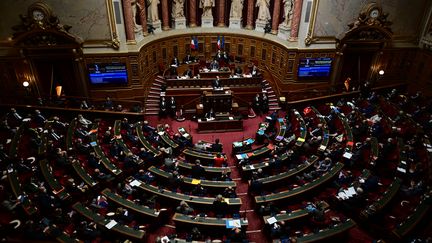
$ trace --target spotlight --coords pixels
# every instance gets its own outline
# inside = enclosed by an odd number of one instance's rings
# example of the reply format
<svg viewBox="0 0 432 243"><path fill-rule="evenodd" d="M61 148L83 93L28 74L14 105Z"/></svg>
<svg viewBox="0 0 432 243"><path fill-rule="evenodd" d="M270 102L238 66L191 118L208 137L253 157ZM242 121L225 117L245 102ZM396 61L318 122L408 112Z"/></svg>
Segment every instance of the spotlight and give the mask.
<svg viewBox="0 0 432 243"><path fill-rule="evenodd" d="M27 88L29 86L29 82L27 81L25 81L22 83L25 88Z"/></svg>
<svg viewBox="0 0 432 243"><path fill-rule="evenodd" d="M378 74L379 72L379 75L383 76L381 75L384 75L385 72L383 71L385 70L379 70Z"/></svg>

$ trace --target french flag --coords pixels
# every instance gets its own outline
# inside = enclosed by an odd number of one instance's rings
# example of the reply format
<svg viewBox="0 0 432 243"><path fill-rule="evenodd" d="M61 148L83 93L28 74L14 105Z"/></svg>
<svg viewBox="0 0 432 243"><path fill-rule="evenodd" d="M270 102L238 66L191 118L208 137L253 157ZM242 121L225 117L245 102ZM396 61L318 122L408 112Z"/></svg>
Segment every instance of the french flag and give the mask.
<svg viewBox="0 0 432 243"><path fill-rule="evenodd" d="M217 38L217 46L219 50L224 48L224 37L223 35L221 39L219 35Z"/></svg>
<svg viewBox="0 0 432 243"><path fill-rule="evenodd" d="M191 40L190 48L193 50L197 50L198 48L198 41L197 37L192 37Z"/></svg>

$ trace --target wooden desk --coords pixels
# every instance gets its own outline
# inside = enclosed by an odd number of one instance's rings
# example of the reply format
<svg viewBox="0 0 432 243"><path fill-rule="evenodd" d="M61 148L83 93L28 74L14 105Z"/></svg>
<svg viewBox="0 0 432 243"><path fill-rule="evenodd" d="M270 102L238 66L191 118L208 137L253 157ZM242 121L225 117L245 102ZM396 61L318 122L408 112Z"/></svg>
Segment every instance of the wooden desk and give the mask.
<svg viewBox="0 0 432 243"><path fill-rule="evenodd" d="M322 136L323 135L321 143L318 149L320 151L325 151L328 145L329 141L329 131L326 120L324 118L318 110L313 106L311 106L311 108L314 112L316 116L320 121L320 122L322 125L323 132Z"/></svg>
<svg viewBox="0 0 432 243"><path fill-rule="evenodd" d="M185 201L188 203L200 206L207 207L211 205L213 205L214 199L215 198L209 197L201 197L179 193L173 192L169 190L163 189L159 189L158 187L141 182L140 186L138 187L149 193L160 196L161 197L166 199L170 199L176 201L177 204L181 202L181 201ZM229 200L228 206L231 207L238 209L241 206L242 202L240 198L231 198L227 199Z"/></svg>
<svg viewBox="0 0 432 243"><path fill-rule="evenodd" d="M76 161L72 162L72 166L77 174L88 186L92 187L97 185L99 183L90 175L89 175L85 169L77 159Z"/></svg>
<svg viewBox="0 0 432 243"><path fill-rule="evenodd" d="M59 199L64 200L70 197L70 196L65 190L65 189L58 181L53 175L50 167L47 160L40 160L39 162L41 171L46 182L47 182L51 189L54 195L56 195Z"/></svg>
<svg viewBox="0 0 432 243"><path fill-rule="evenodd" d="M330 171L329 171L313 181L291 190L288 190L276 193L273 193L261 196L255 196L255 202L258 204L285 199L296 196L300 194L305 193L323 184L328 181L336 175L342 169L344 165L339 162L333 166Z"/></svg>
<svg viewBox="0 0 432 243"><path fill-rule="evenodd" d="M183 150L183 154L191 161L195 161L196 159L200 159L201 163L213 163L217 153L201 151L196 150L187 148ZM222 156L226 159L226 154L225 156L222 152Z"/></svg>
<svg viewBox="0 0 432 243"><path fill-rule="evenodd" d="M205 169L206 175L211 174L215 174L210 177L219 176L223 171L227 171L229 173L231 173L231 169L228 167L216 167L200 165ZM187 170L191 170L194 164L185 162L183 161L179 161L178 166L180 169Z"/></svg>
<svg viewBox="0 0 432 243"><path fill-rule="evenodd" d="M303 118L299 112L297 110L293 109L294 115L295 115L300 127L299 126L300 133L299 137L297 139L296 146L302 146L305 141L307 134L307 128L305 124L305 122Z"/></svg>
<svg viewBox="0 0 432 243"><path fill-rule="evenodd" d="M370 205L373 205L376 210L373 212L378 213L392 200L399 190L402 180L399 178L395 178L395 179L389 187L380 198ZM361 216L367 219L370 215L367 209L366 209L361 212Z"/></svg>
<svg viewBox="0 0 432 243"><path fill-rule="evenodd" d="M183 223L190 224L190 227L197 226L204 226L217 227L225 229L226 227L226 221L229 220L234 220L231 218L222 218L208 217L204 217L194 216L177 213L175 213L172 218L174 222L179 223ZM246 220L240 219L241 228L242 227L247 227L248 225L248 221Z"/></svg>
<svg viewBox="0 0 432 243"><path fill-rule="evenodd" d="M224 189L228 187L232 187L235 188L237 184L233 181L220 181L202 180L196 180L192 178L186 177L184 177L182 181L190 186L194 185L199 181L200 183L203 187L214 188L219 188ZM166 179L169 177L170 173L163 170L155 167L156 166L152 166L148 168L148 170L156 175L160 176Z"/></svg>
<svg viewBox="0 0 432 243"><path fill-rule="evenodd" d="M124 207L140 214L140 215L149 216L153 218L153 219L158 218L159 214L155 209L152 209L146 206L140 205L137 204L129 200L124 198L117 194L111 191L110 189L106 188L100 193L103 195L107 197L107 198Z"/></svg>
<svg viewBox="0 0 432 243"><path fill-rule="evenodd" d="M159 135L165 143L166 144L174 149L178 148L180 146L175 142L173 141L167 132L165 132L164 126L160 124L157 127L157 131Z"/></svg>
<svg viewBox="0 0 432 243"><path fill-rule="evenodd" d="M320 231L316 233L313 233L306 235L297 238L297 242L303 242L301 243L311 242L315 242L328 239L331 237L335 236L344 232L355 226L356 224L352 219L348 219L347 221L335 225L330 228L325 229Z"/></svg>
<svg viewBox="0 0 432 243"><path fill-rule="evenodd" d="M309 215L309 212L306 210L308 209L299 209L289 213L279 214L275 215L277 216L273 216L278 221L276 222L295 220L293 219L303 218ZM272 217L272 216L263 216L264 221L267 226L269 224L267 220Z"/></svg>
<svg viewBox="0 0 432 243"><path fill-rule="evenodd" d="M229 70L219 70L215 71L211 70L207 71L207 72L203 70L199 70L199 74L201 78L211 78L213 79L219 76L219 78L226 78L230 77L231 73L231 70L227 69Z"/></svg>
<svg viewBox="0 0 432 243"><path fill-rule="evenodd" d="M261 156L265 155L273 150L273 145L269 144L270 145L260 147L253 150L242 152L244 153L236 154L236 158L239 160L244 159L248 159L250 160L255 159Z"/></svg>
<svg viewBox="0 0 432 243"><path fill-rule="evenodd" d="M110 220L103 217L103 216L96 213L91 210L79 202L73 205L72 208L87 219L96 223L106 229L105 225L107 225L110 221ZM145 232L140 230L136 230L130 227L118 223L108 231L113 231L119 233L124 236L133 238L135 239L139 239L139 240L144 238Z"/></svg>
<svg viewBox="0 0 432 243"><path fill-rule="evenodd" d="M14 195L17 199L20 196L26 195L25 194L22 190L18 177L17 173L15 171L8 173L8 180L9 182ZM27 215L31 215L35 214L38 210L37 209L33 204L28 197L27 195L25 200L21 203L21 205L23 209L26 213Z"/></svg>
<svg viewBox="0 0 432 243"><path fill-rule="evenodd" d="M73 150L73 138L74 132L77 124L77 120L75 117L70 123L70 124L67 131L66 140L66 147L67 151L69 151Z"/></svg>
<svg viewBox="0 0 432 243"><path fill-rule="evenodd" d="M199 120L198 123L198 133L206 133L221 132L238 131L242 131L243 129L243 120L236 118L232 119L234 120L216 119L218 120L205 121Z"/></svg>
<svg viewBox="0 0 432 243"><path fill-rule="evenodd" d="M278 118L279 128L277 136L276 135L275 141L279 142L283 140L285 136L286 132L286 126L287 124L285 119L283 118Z"/></svg>
<svg viewBox="0 0 432 243"><path fill-rule="evenodd" d="M147 151L153 153L155 157L161 155L161 152L151 145L145 137L143 133L142 127L141 123L136 126L136 131L139 138L139 139L144 147Z"/></svg>

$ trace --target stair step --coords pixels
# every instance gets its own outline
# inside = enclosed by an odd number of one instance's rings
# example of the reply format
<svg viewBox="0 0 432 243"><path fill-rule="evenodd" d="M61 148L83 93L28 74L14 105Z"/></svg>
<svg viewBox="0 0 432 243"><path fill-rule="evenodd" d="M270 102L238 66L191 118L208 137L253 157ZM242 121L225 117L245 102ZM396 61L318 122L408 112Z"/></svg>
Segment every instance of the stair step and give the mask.
<svg viewBox="0 0 432 243"><path fill-rule="evenodd" d="M150 90L149 93L149 94L160 95L160 90L159 92Z"/></svg>
<svg viewBox="0 0 432 243"><path fill-rule="evenodd" d="M160 87L156 87L152 86L151 88L150 86L150 90L155 90L160 92L161 88L160 90Z"/></svg>
<svg viewBox="0 0 432 243"><path fill-rule="evenodd" d="M150 94L146 97L155 99L159 100L160 99L160 95L156 95Z"/></svg>
<svg viewBox="0 0 432 243"><path fill-rule="evenodd" d="M268 99L269 102L277 102L277 99L273 98L274 99Z"/></svg>
<svg viewBox="0 0 432 243"><path fill-rule="evenodd" d="M146 111L159 111L159 108L150 107L146 107Z"/></svg>
<svg viewBox="0 0 432 243"><path fill-rule="evenodd" d="M146 103L146 105L145 103L146 107L153 107L157 106L158 108L159 104L160 103Z"/></svg>
<svg viewBox="0 0 432 243"><path fill-rule="evenodd" d="M157 115L160 113L158 112L150 111L146 111L145 114L148 115Z"/></svg>

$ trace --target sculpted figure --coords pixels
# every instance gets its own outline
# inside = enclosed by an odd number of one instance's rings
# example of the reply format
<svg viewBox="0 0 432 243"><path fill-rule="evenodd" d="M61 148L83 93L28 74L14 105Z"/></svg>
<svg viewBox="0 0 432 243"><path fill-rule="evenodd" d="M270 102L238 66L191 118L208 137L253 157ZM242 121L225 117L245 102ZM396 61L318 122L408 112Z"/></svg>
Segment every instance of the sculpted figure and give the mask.
<svg viewBox="0 0 432 243"><path fill-rule="evenodd" d="M258 20L266 22L270 19L271 19L271 17L269 9L269 1L271 0L258 0L256 4L256 7L259 7L258 16Z"/></svg>
<svg viewBox="0 0 432 243"><path fill-rule="evenodd" d="M174 19L184 17L184 0L174 0L172 6L172 18Z"/></svg>
<svg viewBox="0 0 432 243"><path fill-rule="evenodd" d="M213 0L200 0L200 4L199 7L203 9L203 12L202 17L212 17L212 7L216 6L215 5L215 1Z"/></svg>
<svg viewBox="0 0 432 243"><path fill-rule="evenodd" d="M284 23L286 26L290 26L291 22L292 13L293 5L293 0L283 0L284 6Z"/></svg>
<svg viewBox="0 0 432 243"><path fill-rule="evenodd" d="M159 20L158 9L158 4L161 2L158 0L147 0L149 4L148 9L148 20L151 22L155 22Z"/></svg>
<svg viewBox="0 0 432 243"><path fill-rule="evenodd" d="M231 8L230 13L230 18L237 18L241 19L242 15L243 4L244 0L232 0Z"/></svg>

